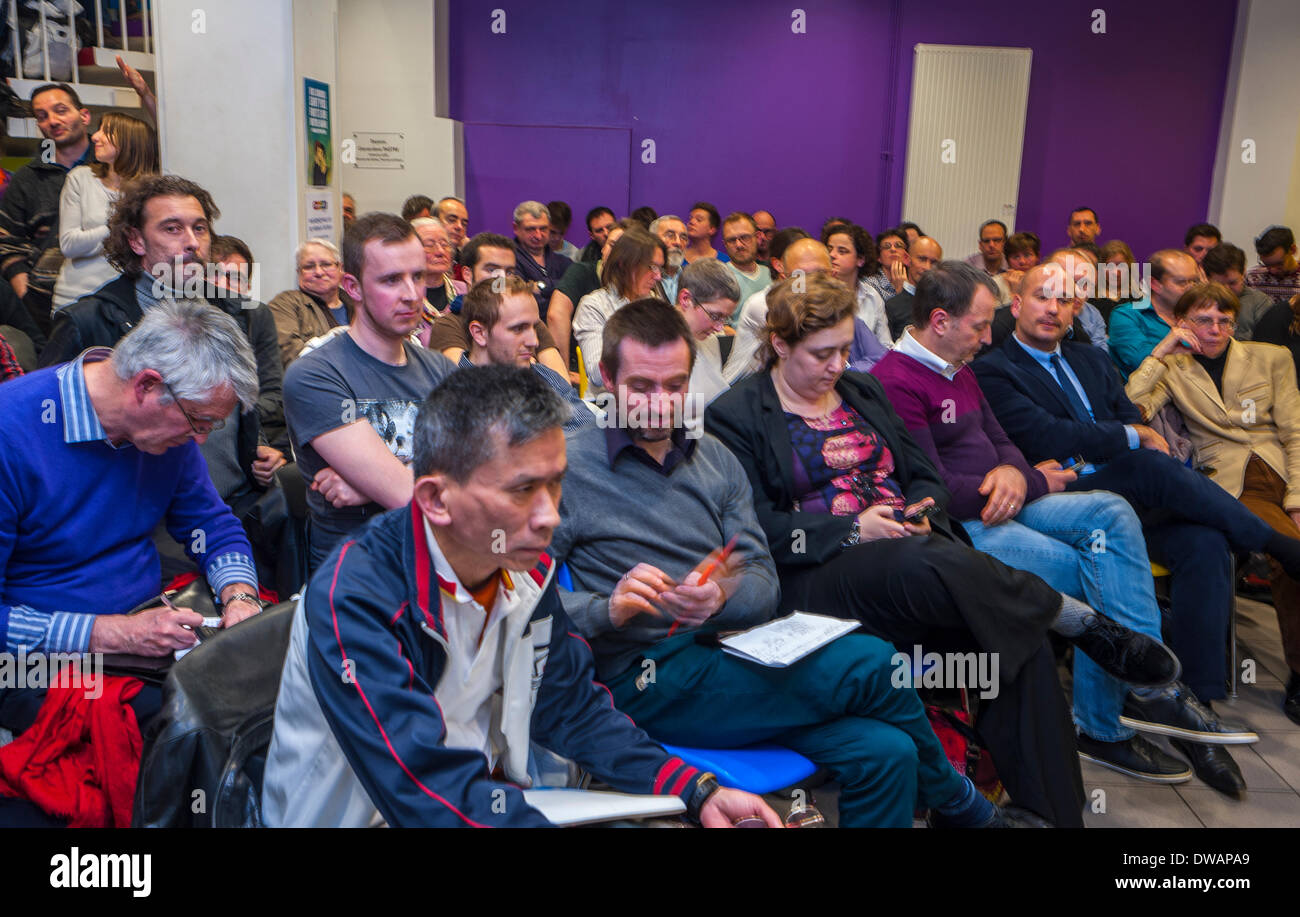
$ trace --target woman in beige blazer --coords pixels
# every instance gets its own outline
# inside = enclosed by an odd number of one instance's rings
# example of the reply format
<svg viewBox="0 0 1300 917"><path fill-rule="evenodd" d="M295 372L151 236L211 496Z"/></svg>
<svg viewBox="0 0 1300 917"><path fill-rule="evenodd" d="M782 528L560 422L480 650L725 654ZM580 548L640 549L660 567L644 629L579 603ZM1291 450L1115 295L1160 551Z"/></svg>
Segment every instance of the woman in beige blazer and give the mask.
<svg viewBox="0 0 1300 917"><path fill-rule="evenodd" d="M1147 419L1170 402L1183 414L1193 446L1195 464L1280 534L1300 539L1300 391L1297 387L1295 365L1287 349L1269 344L1232 340L1239 303L1234 293L1219 283L1193 285L1175 304L1175 326L1129 378L1125 391ZM1286 658L1291 671L1283 711L1300 723L1300 586L1273 561L1271 582Z"/></svg>

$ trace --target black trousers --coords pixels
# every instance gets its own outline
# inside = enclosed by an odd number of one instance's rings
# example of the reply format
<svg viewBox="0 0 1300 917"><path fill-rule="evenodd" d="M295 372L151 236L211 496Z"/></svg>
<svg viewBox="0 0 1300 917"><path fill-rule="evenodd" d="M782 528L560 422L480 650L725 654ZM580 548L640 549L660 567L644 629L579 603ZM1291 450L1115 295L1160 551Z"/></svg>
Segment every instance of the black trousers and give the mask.
<svg viewBox="0 0 1300 917"><path fill-rule="evenodd" d="M1000 688L996 697L982 703L976 726L997 767L998 774L1016 804L1048 818L1059 827L1081 827L1085 799L1072 720L1046 638L1047 629L1059 613L1062 596L1035 575L1009 567L961 543L941 536L878 540L851 548L819 567L782 569L782 608L859 619L864 631L893 643L907 653L915 643L955 650L998 654Z"/></svg>

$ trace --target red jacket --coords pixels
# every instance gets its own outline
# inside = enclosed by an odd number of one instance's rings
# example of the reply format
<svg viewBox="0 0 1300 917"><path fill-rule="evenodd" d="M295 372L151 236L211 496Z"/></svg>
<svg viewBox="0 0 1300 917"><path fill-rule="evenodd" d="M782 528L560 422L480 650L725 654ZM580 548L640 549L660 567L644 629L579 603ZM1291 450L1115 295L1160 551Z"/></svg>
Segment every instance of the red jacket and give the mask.
<svg viewBox="0 0 1300 917"><path fill-rule="evenodd" d="M129 827L142 749L141 735L134 712L127 702L139 692L143 683L139 679L101 675L103 694L90 699L87 674L77 686L50 687L34 724L11 743L0 749L0 795L28 799L50 815L71 820L68 827Z"/></svg>

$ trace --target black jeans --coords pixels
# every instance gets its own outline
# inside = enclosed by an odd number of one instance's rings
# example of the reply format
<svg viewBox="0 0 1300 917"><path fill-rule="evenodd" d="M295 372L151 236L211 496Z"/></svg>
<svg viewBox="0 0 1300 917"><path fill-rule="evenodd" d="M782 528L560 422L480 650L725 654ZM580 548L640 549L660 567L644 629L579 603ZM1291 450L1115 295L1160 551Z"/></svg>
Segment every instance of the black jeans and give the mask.
<svg viewBox="0 0 1300 917"><path fill-rule="evenodd" d="M819 567L781 570L783 610L801 610L860 620L864 631L891 642L907 653L913 644L933 641L947 649L998 653L1000 685L996 698L983 702L976 727L993 758L998 774L1016 804L1041 814L1060 827L1081 827L1085 799L1075 740L1075 730L1045 634L1060 611L1062 596L1035 575L1009 567L963 544L939 536L878 540L848 550Z"/></svg>

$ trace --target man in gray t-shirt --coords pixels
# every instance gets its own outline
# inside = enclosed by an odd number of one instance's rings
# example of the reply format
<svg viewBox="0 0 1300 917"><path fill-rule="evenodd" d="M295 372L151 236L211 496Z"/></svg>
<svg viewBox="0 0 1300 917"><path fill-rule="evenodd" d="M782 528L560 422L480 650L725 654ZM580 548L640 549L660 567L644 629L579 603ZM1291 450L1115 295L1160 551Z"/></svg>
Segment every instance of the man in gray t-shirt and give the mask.
<svg viewBox="0 0 1300 917"><path fill-rule="evenodd" d="M371 214L354 221L345 236L343 290L358 303L351 327L293 363L283 383L286 417L298 465L309 482L310 564L314 570L344 536L361 525L369 517L410 502L412 490L412 433L419 404L455 367L450 361L411 342L408 337L422 317L424 282L424 249L409 224L390 214Z"/></svg>

